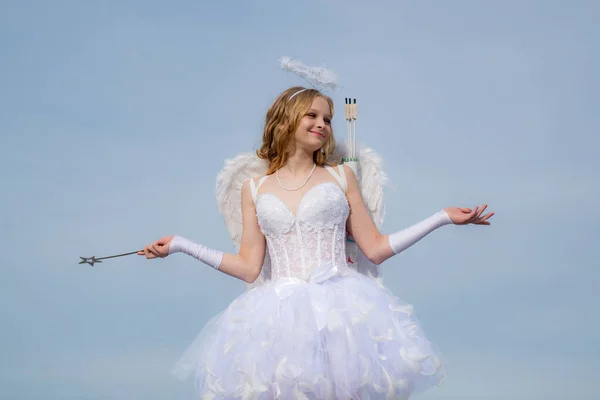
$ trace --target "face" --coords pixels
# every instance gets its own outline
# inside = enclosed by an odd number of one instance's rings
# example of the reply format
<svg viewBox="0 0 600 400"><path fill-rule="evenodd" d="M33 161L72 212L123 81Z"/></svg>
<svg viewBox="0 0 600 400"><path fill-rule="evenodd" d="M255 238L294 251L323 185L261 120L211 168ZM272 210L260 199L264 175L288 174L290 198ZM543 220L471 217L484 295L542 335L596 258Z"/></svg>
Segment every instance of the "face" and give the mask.
<svg viewBox="0 0 600 400"><path fill-rule="evenodd" d="M316 97L313 101L311 107L302 118L295 134L296 146L301 147L314 152L320 149L332 134L331 123L331 111L328 103L323 97Z"/></svg>

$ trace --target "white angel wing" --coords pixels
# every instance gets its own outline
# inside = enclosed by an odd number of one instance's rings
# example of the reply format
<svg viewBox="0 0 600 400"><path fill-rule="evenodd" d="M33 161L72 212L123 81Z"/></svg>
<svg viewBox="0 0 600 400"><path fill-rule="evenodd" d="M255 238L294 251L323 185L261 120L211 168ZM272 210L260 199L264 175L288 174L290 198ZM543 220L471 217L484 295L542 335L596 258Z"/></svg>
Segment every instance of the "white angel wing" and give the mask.
<svg viewBox="0 0 600 400"><path fill-rule="evenodd" d="M268 166L266 161L261 159L254 153L242 153L231 159L226 160L223 168L217 177L216 186L216 195L219 212L223 215L224 220L233 242L234 247L237 253L239 251L243 227L241 205L241 193L242 185L249 179L255 177L260 177L266 174ZM270 261L267 253L266 255L261 274L255 282L247 285L248 289L252 288L259 285L270 278Z"/></svg>

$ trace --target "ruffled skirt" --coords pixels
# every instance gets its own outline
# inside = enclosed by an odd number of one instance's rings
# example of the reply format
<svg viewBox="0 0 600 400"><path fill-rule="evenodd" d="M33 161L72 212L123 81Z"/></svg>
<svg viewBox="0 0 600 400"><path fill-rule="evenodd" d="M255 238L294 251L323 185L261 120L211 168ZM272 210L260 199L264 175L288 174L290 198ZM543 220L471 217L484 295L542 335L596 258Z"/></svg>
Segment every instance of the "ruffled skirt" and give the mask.
<svg viewBox="0 0 600 400"><path fill-rule="evenodd" d="M224 311L211 319L175 366L174 373L180 380L193 376L200 399L402 399L413 393L441 383L444 376L439 354L423 333L410 305L403 303L374 279L351 270L342 275L338 274L318 283L296 279L282 279L266 283L241 295Z"/></svg>

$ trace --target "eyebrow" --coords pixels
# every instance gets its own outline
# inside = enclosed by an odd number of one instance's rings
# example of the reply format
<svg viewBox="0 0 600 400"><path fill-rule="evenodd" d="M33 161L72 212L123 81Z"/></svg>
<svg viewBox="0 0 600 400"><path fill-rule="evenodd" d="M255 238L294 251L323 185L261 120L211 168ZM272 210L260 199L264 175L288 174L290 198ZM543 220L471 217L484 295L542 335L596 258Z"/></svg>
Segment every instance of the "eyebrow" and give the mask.
<svg viewBox="0 0 600 400"><path fill-rule="evenodd" d="M311 108L311 109L308 110L308 112L315 112L315 113L319 111L316 110ZM326 114L324 115L330 119L332 118L330 114Z"/></svg>

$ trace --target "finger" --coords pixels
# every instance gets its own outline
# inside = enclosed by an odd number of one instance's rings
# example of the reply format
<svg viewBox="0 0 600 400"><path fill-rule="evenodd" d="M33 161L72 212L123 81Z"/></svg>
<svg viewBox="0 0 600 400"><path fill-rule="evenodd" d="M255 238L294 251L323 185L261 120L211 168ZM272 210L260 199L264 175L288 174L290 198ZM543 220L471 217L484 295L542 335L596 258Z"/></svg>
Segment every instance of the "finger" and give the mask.
<svg viewBox="0 0 600 400"><path fill-rule="evenodd" d="M477 216L478 207L476 207L465 217L467 217L464 223L467 224L471 223L475 221Z"/></svg>
<svg viewBox="0 0 600 400"><path fill-rule="evenodd" d="M147 259L152 259L156 257L151 251L149 247L150 246L146 246L146 248L144 250L145 254Z"/></svg>
<svg viewBox="0 0 600 400"><path fill-rule="evenodd" d="M487 204L484 204L478 212L477 215L478 219L479 218L483 212L484 212L487 207Z"/></svg>
<svg viewBox="0 0 600 400"><path fill-rule="evenodd" d="M164 245L160 245L160 244L155 246L155 251L156 249L157 253L161 258L166 256L166 251L167 247Z"/></svg>
<svg viewBox="0 0 600 400"><path fill-rule="evenodd" d="M470 208L460 208L460 210L464 213L471 213L472 211L472 209Z"/></svg>
<svg viewBox="0 0 600 400"><path fill-rule="evenodd" d="M149 247L151 253L156 256L160 256L160 250L158 245L156 241L155 243L152 243Z"/></svg>
<svg viewBox="0 0 600 400"><path fill-rule="evenodd" d="M495 213L491 212L487 214L486 214L479 218L480 221L485 221L494 215L494 214Z"/></svg>
<svg viewBox="0 0 600 400"><path fill-rule="evenodd" d="M494 215L496 214L493 212L491 212L487 214L483 217L486 219L487 219L491 218Z"/></svg>
<svg viewBox="0 0 600 400"><path fill-rule="evenodd" d="M156 255L161 258L165 256L165 250L164 252L165 247L160 245L153 245L153 249Z"/></svg>

